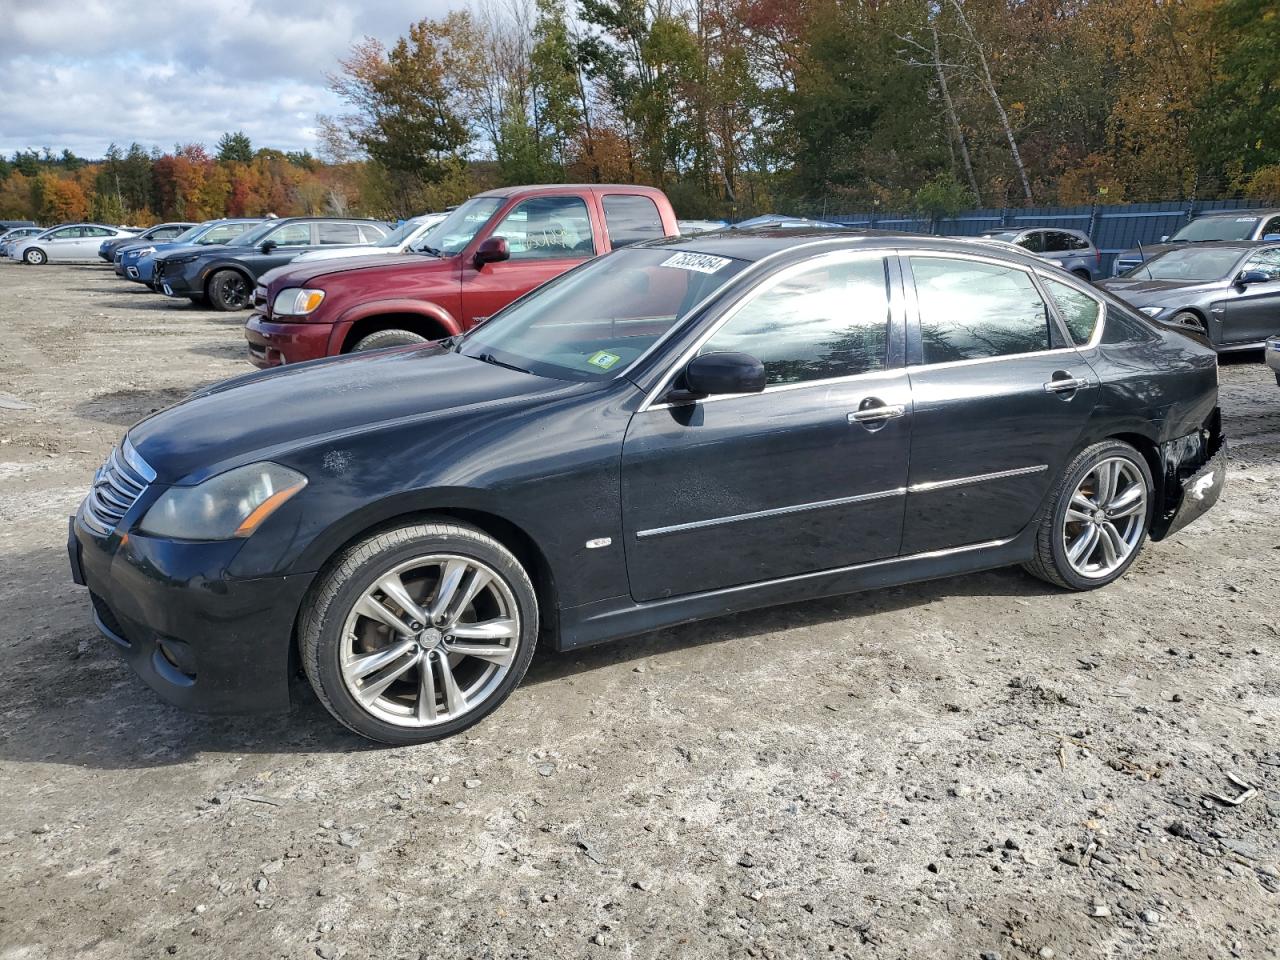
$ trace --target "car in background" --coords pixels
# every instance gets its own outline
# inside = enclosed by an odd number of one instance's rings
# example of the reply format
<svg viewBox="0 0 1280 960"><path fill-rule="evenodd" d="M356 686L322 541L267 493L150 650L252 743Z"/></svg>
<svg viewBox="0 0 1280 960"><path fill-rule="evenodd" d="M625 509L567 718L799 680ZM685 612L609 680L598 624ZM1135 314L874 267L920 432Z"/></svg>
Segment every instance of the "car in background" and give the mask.
<svg viewBox="0 0 1280 960"><path fill-rule="evenodd" d="M1280 333L1280 243L1237 242L1199 242L1168 249L1120 277L1101 281L1098 285L1157 321L1201 333L1215 349L1221 352L1258 349L1270 335Z"/></svg>
<svg viewBox="0 0 1280 960"><path fill-rule="evenodd" d="M1024 229L993 231L982 234L980 239L999 241L1016 245L1088 281L1102 277L1101 253L1085 232L1069 229L1041 227L1032 227Z"/></svg>
<svg viewBox="0 0 1280 960"><path fill-rule="evenodd" d="M728 229L730 225L727 221L719 220L682 219L677 221L677 227L679 235L686 236Z"/></svg>
<svg viewBox="0 0 1280 960"><path fill-rule="evenodd" d="M181 234L195 226L193 222L170 222L153 226L127 239L118 238L104 241L99 248L99 256L108 263L113 262L115 252L129 244L150 241L167 241L175 239Z"/></svg>
<svg viewBox="0 0 1280 960"><path fill-rule="evenodd" d="M1280 336L1272 336L1266 341L1264 349L1264 358L1266 363L1276 376L1277 384L1280 385Z"/></svg>
<svg viewBox="0 0 1280 960"><path fill-rule="evenodd" d="M309 251L293 258L292 263L307 263L319 260L329 260L353 257L413 253L430 229L445 219L446 213L432 213L408 219L381 240L370 245L356 246L344 245Z"/></svg>
<svg viewBox="0 0 1280 960"><path fill-rule="evenodd" d="M30 265L41 265L53 261L93 260L102 242L108 239L131 239L136 233L125 229L93 223L76 223L55 227L33 237L29 237L9 246L9 256Z"/></svg>
<svg viewBox="0 0 1280 960"><path fill-rule="evenodd" d="M1160 541L1211 509L1226 483L1215 353L1196 340L1148 321L1108 295L1026 253L931 237L798 229L726 232L641 243L583 261L458 338L253 374L211 386L134 425L106 461L68 529L72 578L88 587L97 627L158 695L185 709L231 713L287 710L299 661L320 703L340 722L366 738L404 746L464 731L498 707L519 683L540 644L562 651L746 610L1018 564L1060 590L1093 591L1124 577L1149 540ZM1165 587L1153 563L1145 589L1159 596Z"/></svg>
<svg viewBox="0 0 1280 960"><path fill-rule="evenodd" d="M287 263L300 253L333 245L370 245L386 237L390 231L385 223L369 219L298 217L269 219L226 245L194 250L175 250L156 255L153 283L167 296L186 299L224 311L233 311L249 307L257 280L269 270Z"/></svg>
<svg viewBox="0 0 1280 960"><path fill-rule="evenodd" d="M220 218L197 225L170 241L128 246L117 252L114 262L117 275L152 287L154 260L156 254L184 247L198 248L228 243L263 221L262 218Z"/></svg>
<svg viewBox="0 0 1280 960"><path fill-rule="evenodd" d="M1280 209L1230 211L1201 216L1192 220L1171 236L1162 239L1161 243L1125 250L1118 254L1113 264L1113 276L1121 276L1144 262L1178 245L1203 242L1280 240Z"/></svg>
<svg viewBox="0 0 1280 960"><path fill-rule="evenodd" d="M10 228L0 233L0 257L8 257L8 246L16 243L20 240L36 236L44 232L46 228L35 226L22 226Z"/></svg>
<svg viewBox="0 0 1280 960"><path fill-rule="evenodd" d="M245 327L250 363L265 367L452 336L471 328L520 296L594 256L648 239L676 235L676 217L666 195L654 188L629 185L559 184L505 187L474 196L454 210L419 242L419 253L397 257L293 264L264 276L254 295L254 310ZM619 299L627 299L633 292L620 290Z"/></svg>

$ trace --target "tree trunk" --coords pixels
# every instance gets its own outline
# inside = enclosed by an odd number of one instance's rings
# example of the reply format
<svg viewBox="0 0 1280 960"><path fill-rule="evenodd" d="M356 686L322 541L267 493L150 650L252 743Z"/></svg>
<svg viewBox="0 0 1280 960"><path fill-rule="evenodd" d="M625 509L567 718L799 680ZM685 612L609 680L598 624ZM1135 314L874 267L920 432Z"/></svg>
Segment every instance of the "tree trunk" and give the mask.
<svg viewBox="0 0 1280 960"><path fill-rule="evenodd" d="M935 71L943 99L949 125L960 152L966 176L975 200L975 205L981 208L982 202L981 194L973 168L966 138L959 122L941 61L940 42L936 23L930 23L933 42L933 58Z"/></svg>

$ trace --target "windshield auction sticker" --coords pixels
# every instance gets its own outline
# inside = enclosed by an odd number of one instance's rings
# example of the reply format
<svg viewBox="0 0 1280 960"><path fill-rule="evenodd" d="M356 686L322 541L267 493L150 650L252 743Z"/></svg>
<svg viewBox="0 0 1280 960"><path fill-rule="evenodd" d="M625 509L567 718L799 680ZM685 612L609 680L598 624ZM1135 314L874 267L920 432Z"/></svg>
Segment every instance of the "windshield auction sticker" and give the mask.
<svg viewBox="0 0 1280 960"><path fill-rule="evenodd" d="M661 266L698 272L706 274L713 274L731 262L729 259L705 254L682 252L674 255L661 263Z"/></svg>
<svg viewBox="0 0 1280 960"><path fill-rule="evenodd" d="M598 351L588 359L588 363L604 370L609 370L622 359L617 355L604 351Z"/></svg>

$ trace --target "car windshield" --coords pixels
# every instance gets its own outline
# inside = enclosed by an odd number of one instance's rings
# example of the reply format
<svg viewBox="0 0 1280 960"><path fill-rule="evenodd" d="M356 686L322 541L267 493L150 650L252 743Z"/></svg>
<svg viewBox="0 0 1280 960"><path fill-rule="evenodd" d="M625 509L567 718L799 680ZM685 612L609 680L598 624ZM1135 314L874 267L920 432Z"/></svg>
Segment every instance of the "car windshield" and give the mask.
<svg viewBox="0 0 1280 960"><path fill-rule="evenodd" d="M1171 241L1199 242L1221 240L1239 240L1250 239L1260 219L1257 215L1256 216L1208 217L1195 220L1183 227L1171 237Z"/></svg>
<svg viewBox="0 0 1280 960"><path fill-rule="evenodd" d="M192 241L215 227L216 223L197 224L173 238L170 242L177 244Z"/></svg>
<svg viewBox="0 0 1280 960"><path fill-rule="evenodd" d="M1232 273L1235 265L1241 258L1241 250L1236 248L1218 249L1183 249L1169 250L1126 273L1125 278L1188 281L1208 281L1222 279Z"/></svg>
<svg viewBox="0 0 1280 960"><path fill-rule="evenodd" d="M503 197L474 197L459 206L435 227L422 237L415 247L430 253L446 256L456 255L465 248L503 203Z"/></svg>
<svg viewBox="0 0 1280 960"><path fill-rule="evenodd" d="M627 368L702 301L747 266L747 261L665 248L627 248L590 261L523 298L465 336L457 348L464 355L556 379L585 381L611 378Z"/></svg>

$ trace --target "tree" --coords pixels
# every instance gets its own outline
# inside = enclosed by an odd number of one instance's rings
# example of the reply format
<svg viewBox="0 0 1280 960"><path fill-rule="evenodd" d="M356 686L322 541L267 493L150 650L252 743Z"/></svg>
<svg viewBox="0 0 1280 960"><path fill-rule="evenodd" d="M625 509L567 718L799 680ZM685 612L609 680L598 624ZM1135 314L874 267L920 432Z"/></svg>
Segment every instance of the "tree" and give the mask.
<svg viewBox="0 0 1280 960"><path fill-rule="evenodd" d="M250 138L241 131L224 133L217 143L216 152L216 159L223 162L235 161L247 163L253 159L254 153Z"/></svg>

